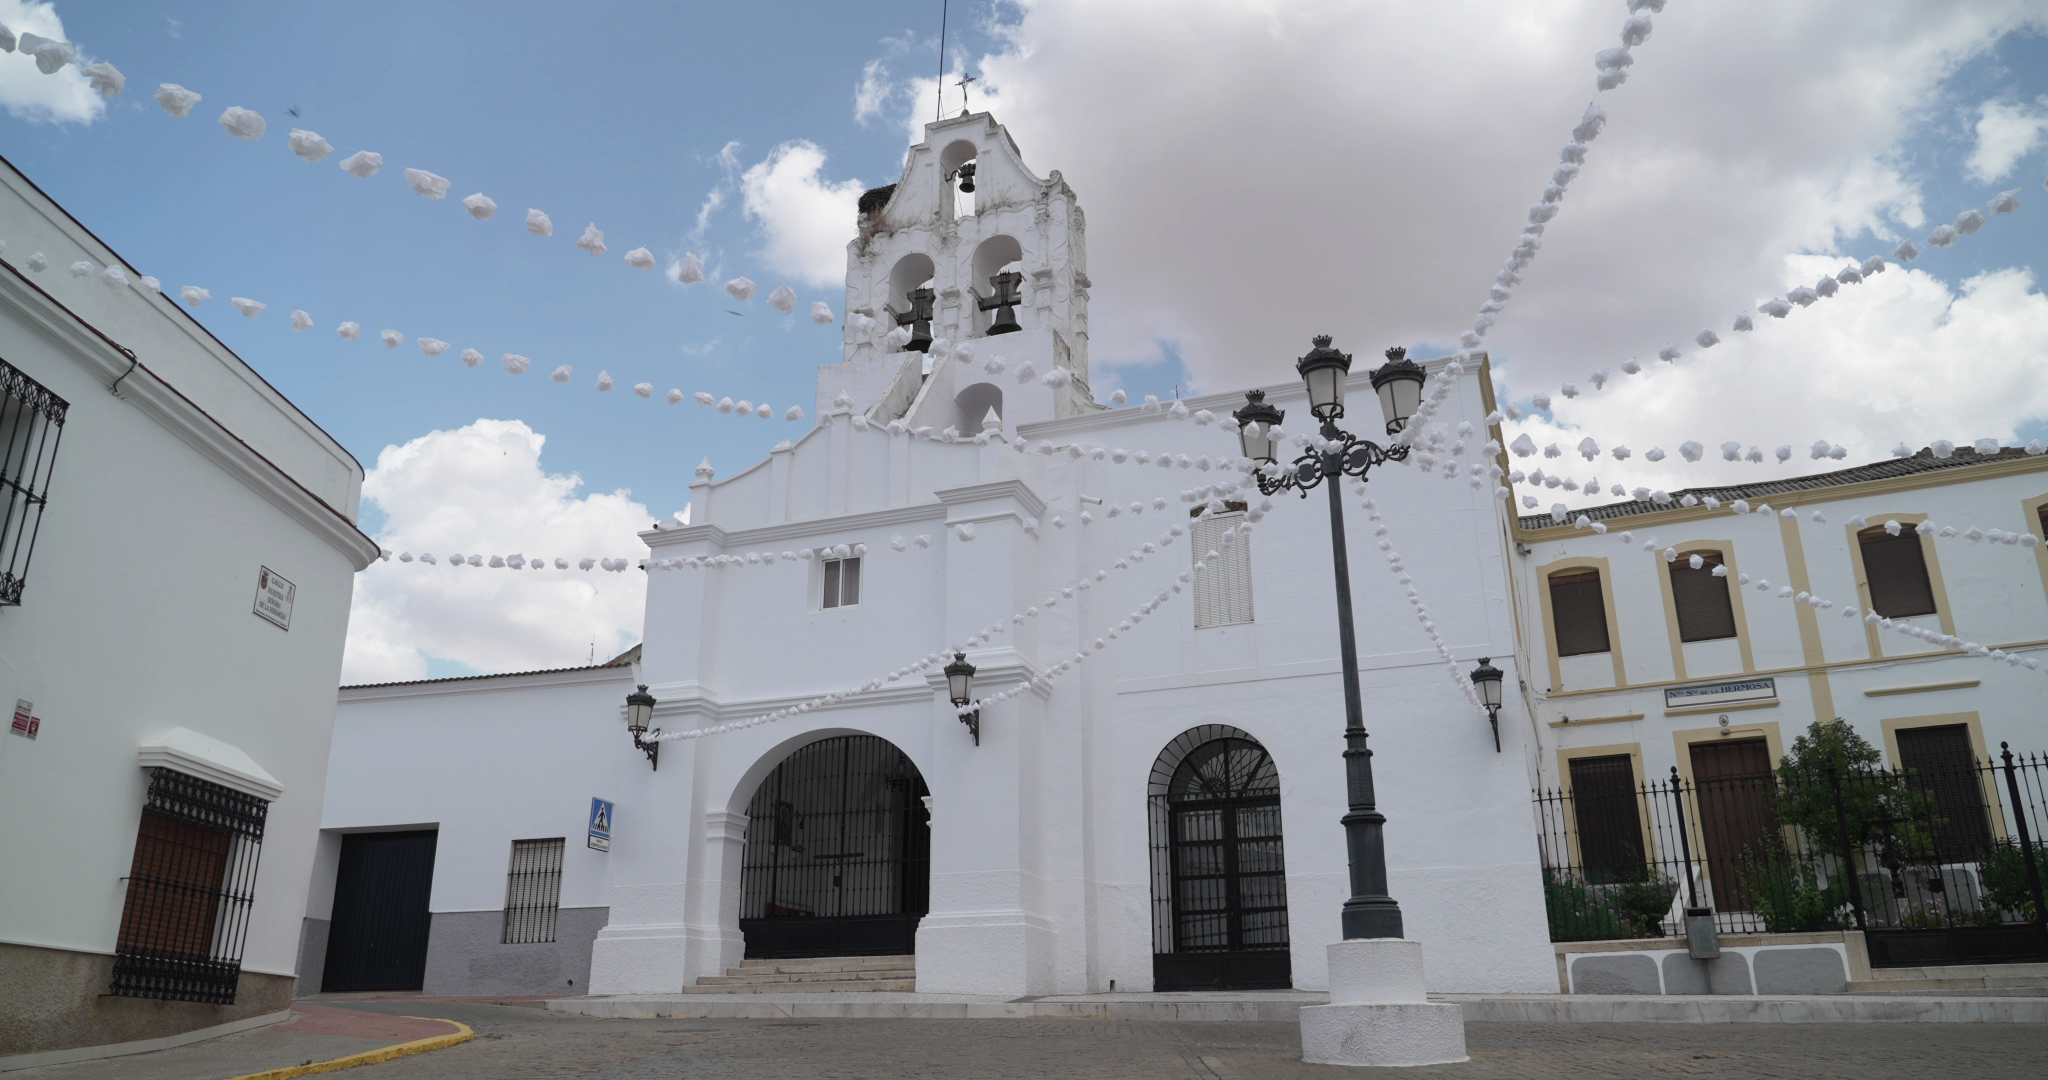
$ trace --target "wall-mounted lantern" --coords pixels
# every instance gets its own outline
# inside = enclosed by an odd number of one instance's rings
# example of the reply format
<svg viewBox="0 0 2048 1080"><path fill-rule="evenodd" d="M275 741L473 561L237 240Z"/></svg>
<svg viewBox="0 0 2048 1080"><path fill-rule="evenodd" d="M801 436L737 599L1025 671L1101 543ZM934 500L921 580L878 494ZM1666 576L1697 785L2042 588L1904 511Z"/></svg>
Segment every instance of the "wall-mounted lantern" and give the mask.
<svg viewBox="0 0 2048 1080"><path fill-rule="evenodd" d="M646 684L640 684L636 691L627 696L625 712L626 725L635 747L645 754L653 768L658 770L658 754L661 743L646 739L657 700L647 692ZM659 729L654 729L654 735L660 735Z"/></svg>
<svg viewBox="0 0 2048 1080"><path fill-rule="evenodd" d="M973 679L977 669L965 660L964 652L956 652L955 661L947 665L944 671L948 681L950 701L957 708L965 707L973 701ZM979 746L979 709L959 715L961 722L967 725L975 745Z"/></svg>
<svg viewBox="0 0 2048 1080"><path fill-rule="evenodd" d="M1469 676L1488 714L1496 745L1496 752L1501 751L1498 731L1498 714L1502 701L1503 671L1492 666L1489 658L1481 658L1479 665Z"/></svg>

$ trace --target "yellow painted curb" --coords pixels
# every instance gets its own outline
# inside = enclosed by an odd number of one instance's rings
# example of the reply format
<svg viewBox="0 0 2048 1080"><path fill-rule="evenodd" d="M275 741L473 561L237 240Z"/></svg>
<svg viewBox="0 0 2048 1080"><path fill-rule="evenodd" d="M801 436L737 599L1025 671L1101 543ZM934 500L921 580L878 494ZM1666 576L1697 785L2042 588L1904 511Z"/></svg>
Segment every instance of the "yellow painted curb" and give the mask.
<svg viewBox="0 0 2048 1080"><path fill-rule="evenodd" d="M233 1077L227 1080L280 1080L312 1074L330 1072L357 1066L375 1063L455 1045L473 1039L474 1033L470 1027L457 1021L436 1018L404 1017L411 1019L432 1019L455 1025L460 1030L455 1033L412 1041L327 1061L270 1070Z"/></svg>

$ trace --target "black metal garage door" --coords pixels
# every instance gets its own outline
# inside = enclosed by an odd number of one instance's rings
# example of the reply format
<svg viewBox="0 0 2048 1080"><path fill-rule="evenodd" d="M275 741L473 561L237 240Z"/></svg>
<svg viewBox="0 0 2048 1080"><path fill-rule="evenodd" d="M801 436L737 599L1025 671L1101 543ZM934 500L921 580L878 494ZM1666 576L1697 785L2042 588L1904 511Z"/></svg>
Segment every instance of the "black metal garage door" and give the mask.
<svg viewBox="0 0 2048 1080"><path fill-rule="evenodd" d="M322 988L325 992L416 990L422 987L429 935L429 901L437 836L435 831L350 834L343 839Z"/></svg>

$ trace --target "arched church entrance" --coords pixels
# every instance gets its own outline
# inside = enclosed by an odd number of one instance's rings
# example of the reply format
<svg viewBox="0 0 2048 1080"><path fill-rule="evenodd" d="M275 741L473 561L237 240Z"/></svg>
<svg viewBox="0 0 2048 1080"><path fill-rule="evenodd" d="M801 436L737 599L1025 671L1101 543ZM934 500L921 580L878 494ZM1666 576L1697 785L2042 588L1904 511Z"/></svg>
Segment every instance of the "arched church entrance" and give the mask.
<svg viewBox="0 0 2048 1080"><path fill-rule="evenodd" d="M1155 990L1275 989L1292 987L1279 781L1271 757L1252 735L1230 726L1211 724L1191 729L1170 742L1154 764L1149 785Z"/></svg>
<svg viewBox="0 0 2048 1080"><path fill-rule="evenodd" d="M918 922L929 907L930 819L924 801L929 791L913 763L892 743L871 735L825 738L797 749L762 782L748 805L740 920L747 958L775 958L911 954Z"/></svg>

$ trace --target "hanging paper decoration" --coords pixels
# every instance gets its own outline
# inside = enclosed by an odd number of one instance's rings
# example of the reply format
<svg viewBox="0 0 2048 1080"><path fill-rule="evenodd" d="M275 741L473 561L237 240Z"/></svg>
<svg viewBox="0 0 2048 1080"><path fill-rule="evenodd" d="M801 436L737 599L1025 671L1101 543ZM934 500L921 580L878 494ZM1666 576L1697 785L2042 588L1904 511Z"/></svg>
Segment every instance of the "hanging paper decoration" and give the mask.
<svg viewBox="0 0 2048 1080"><path fill-rule="evenodd" d="M383 162L381 154L367 151L358 151L339 162L339 168L357 177L366 179L374 176L381 170Z"/></svg>
<svg viewBox="0 0 2048 1080"><path fill-rule="evenodd" d="M296 155L309 162L317 163L333 152L334 148L328 141L316 133L294 128L290 133L288 140L289 149Z"/></svg>
<svg viewBox="0 0 2048 1080"><path fill-rule="evenodd" d="M437 201L444 198L451 184L449 180L427 171L413 168L405 168L404 173L407 183L415 192L423 197Z"/></svg>
<svg viewBox="0 0 2048 1080"><path fill-rule="evenodd" d="M258 141L264 136L266 124L263 117L256 113L238 106L231 106L222 113L218 121L227 132L248 142Z"/></svg>

